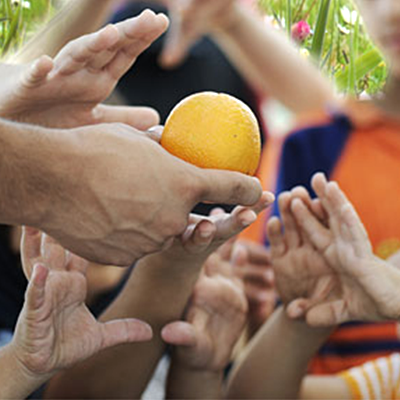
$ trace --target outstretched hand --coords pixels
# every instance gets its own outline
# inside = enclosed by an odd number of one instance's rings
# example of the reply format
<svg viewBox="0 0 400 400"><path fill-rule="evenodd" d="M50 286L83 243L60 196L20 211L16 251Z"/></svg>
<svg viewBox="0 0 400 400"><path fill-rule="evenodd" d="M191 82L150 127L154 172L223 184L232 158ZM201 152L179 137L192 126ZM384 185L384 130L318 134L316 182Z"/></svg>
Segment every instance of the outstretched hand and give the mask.
<svg viewBox="0 0 400 400"><path fill-rule="evenodd" d="M400 273L396 267L374 256L368 235L354 208L335 182L328 183L323 174L317 174L313 180L312 185L328 217L328 226L324 225L315 217L301 200L297 199L292 202L292 210L298 225L336 276L335 288L326 299L316 304L308 299L301 299L297 301L297 308L304 310L308 322L313 325L323 326L337 324L354 320L365 320L374 321L378 320L399 319L400 313L400 297L398 293L398 287L400 280Z"/></svg>
<svg viewBox="0 0 400 400"><path fill-rule="evenodd" d="M173 362L178 363L180 368L187 368L193 370L220 372L226 367L230 360L233 349L243 330L246 321L247 311L247 302L241 281L233 275L232 268L229 275L229 267L222 258L216 259L218 255L214 253L212 262L205 264L203 273L196 284L186 313L186 321L174 322L166 326L162 331L162 338L166 343L177 346L173 358Z"/></svg>
<svg viewBox="0 0 400 400"><path fill-rule="evenodd" d="M84 260L67 252L51 238L33 229L24 230L21 252L24 270L30 278L24 306L19 318L11 347L23 370L35 376L49 376L61 369L67 368L76 363L84 360L102 350L119 344L150 340L152 336L151 328L143 322L133 319L122 319L99 324L84 303L87 291L86 270L88 263Z"/></svg>
<svg viewBox="0 0 400 400"><path fill-rule="evenodd" d="M166 42L161 57L161 64L165 67L170 68L175 67L183 62L194 43L204 35L209 33L214 30L232 23L234 19L236 0L189 0L184 2L171 0L162 0L169 8L171 19L171 26L167 34Z"/></svg>
<svg viewBox="0 0 400 400"><path fill-rule="evenodd" d="M200 259L202 263L217 249L250 225L257 219L258 214L267 208L273 203L275 198L271 192L264 192L259 200L255 205L250 207L238 206L229 214L222 211L213 212L208 218L193 214L189 218L189 223L187 228L181 237L174 239L174 243L171 248L165 251L163 256L166 257L183 260L187 259L192 261L195 256Z"/></svg>
<svg viewBox="0 0 400 400"><path fill-rule="evenodd" d="M101 104L112 92L120 78L129 70L139 55L168 28L168 19L162 14L157 15L148 9L139 16L114 25L110 25L97 32L83 36L67 44L53 60L45 55L30 65L14 66L0 66L8 76L8 81L4 83L0 101L0 115L5 118L55 128L71 128L90 124L120 122L144 130L157 124L159 120L157 112L147 107L130 107L108 106Z"/></svg>

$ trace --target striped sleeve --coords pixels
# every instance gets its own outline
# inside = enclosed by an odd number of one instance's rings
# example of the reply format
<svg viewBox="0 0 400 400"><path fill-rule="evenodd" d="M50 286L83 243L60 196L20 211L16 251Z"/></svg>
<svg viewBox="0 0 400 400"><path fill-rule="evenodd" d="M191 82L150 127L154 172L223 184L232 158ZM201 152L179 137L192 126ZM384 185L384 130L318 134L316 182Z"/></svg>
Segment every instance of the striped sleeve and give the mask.
<svg viewBox="0 0 400 400"><path fill-rule="evenodd" d="M395 353L388 357L381 358L367 363L359 367L353 368L339 375L346 383L351 393L353 400L384 399L400 399L400 353Z"/></svg>

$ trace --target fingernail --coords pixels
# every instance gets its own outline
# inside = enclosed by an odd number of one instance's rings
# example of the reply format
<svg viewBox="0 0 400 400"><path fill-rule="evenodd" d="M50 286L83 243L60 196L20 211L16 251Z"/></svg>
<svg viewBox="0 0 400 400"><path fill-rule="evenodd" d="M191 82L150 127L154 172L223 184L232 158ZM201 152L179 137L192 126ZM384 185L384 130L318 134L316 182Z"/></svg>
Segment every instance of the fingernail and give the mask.
<svg viewBox="0 0 400 400"><path fill-rule="evenodd" d="M241 224L245 227L250 225L256 221L257 219L257 214L253 211L249 211L249 213L242 219Z"/></svg>
<svg viewBox="0 0 400 400"><path fill-rule="evenodd" d="M204 239L211 237L213 233L213 231L209 229L205 229L207 230L201 230L199 234L201 238L205 238Z"/></svg>

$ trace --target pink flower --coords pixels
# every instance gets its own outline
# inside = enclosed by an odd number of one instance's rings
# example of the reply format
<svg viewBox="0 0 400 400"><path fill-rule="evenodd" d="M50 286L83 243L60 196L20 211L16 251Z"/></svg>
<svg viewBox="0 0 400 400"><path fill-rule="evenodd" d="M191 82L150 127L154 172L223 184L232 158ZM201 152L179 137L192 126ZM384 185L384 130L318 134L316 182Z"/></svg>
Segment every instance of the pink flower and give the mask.
<svg viewBox="0 0 400 400"><path fill-rule="evenodd" d="M292 36L293 39L298 42L302 42L310 35L311 31L311 29L309 25L306 21L301 20L293 25L291 30Z"/></svg>

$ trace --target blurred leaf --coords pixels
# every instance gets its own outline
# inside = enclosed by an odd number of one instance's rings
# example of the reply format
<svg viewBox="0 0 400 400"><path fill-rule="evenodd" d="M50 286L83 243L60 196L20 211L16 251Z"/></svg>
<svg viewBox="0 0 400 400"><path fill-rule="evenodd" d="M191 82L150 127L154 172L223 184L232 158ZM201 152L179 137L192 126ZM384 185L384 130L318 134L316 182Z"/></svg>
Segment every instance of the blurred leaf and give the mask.
<svg viewBox="0 0 400 400"><path fill-rule="evenodd" d="M381 55L378 50L373 49L362 55L356 59L354 65L354 69L355 79L358 80L360 79L377 67L383 60ZM348 66L343 70L338 72L335 76L336 84L339 90L343 91L348 87L348 83L350 79L350 75L352 72L350 66Z"/></svg>
<svg viewBox="0 0 400 400"><path fill-rule="evenodd" d="M311 53L317 60L321 59L327 24L331 0L321 0L321 3L319 11L314 35L311 49Z"/></svg>

